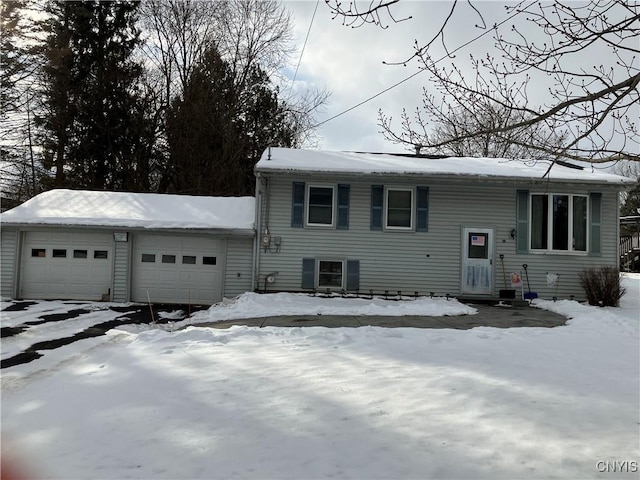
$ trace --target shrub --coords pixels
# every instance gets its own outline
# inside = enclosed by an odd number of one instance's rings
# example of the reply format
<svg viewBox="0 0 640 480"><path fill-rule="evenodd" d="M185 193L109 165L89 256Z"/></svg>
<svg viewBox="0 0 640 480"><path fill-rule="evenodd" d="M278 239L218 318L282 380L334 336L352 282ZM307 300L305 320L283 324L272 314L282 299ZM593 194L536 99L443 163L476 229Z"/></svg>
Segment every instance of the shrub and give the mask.
<svg viewBox="0 0 640 480"><path fill-rule="evenodd" d="M617 268L613 267L602 267L598 268L587 269L581 272L580 277L581 284L586 293L588 304L598 306L618 306L620 298L624 295L625 291L621 284L619 272Z"/></svg>

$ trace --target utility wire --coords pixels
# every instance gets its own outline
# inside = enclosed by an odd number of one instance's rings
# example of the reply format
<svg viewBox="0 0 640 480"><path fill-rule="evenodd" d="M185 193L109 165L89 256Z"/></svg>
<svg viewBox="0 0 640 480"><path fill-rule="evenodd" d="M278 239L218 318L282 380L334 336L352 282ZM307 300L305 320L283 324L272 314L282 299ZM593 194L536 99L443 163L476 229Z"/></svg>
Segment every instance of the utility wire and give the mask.
<svg viewBox="0 0 640 480"><path fill-rule="evenodd" d="M290 93L297 76L298 70L305 50L306 46L310 33L316 14L320 0L317 0L310 23L308 29L298 61L295 71L294 75L289 88Z"/></svg>
<svg viewBox="0 0 640 480"><path fill-rule="evenodd" d="M349 112L378 97L404 83L425 71L426 70L418 70L417 72L394 84L355 105L319 123L308 128L313 129L321 126ZM507 18L490 29L461 45L449 53L435 61L432 63L436 64L447 58L493 31L516 16L522 11L527 9L539 1L538 0L534 0L523 9L517 11Z"/></svg>

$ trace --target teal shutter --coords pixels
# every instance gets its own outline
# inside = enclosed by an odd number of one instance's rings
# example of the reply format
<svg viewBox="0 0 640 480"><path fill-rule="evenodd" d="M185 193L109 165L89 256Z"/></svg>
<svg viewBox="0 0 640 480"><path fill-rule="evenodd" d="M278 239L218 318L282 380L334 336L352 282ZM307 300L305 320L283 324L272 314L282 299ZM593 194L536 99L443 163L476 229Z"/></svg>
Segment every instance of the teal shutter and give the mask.
<svg viewBox="0 0 640 480"><path fill-rule="evenodd" d="M383 207L384 187L381 185L372 185L371 190L371 209L370 230L382 230L382 215Z"/></svg>
<svg viewBox="0 0 640 480"><path fill-rule="evenodd" d="M301 285L303 289L315 289L315 265L316 263L315 258L303 258L302 261L302 285Z"/></svg>
<svg viewBox="0 0 640 480"><path fill-rule="evenodd" d="M352 291L359 290L359 278L360 274L359 269L359 260L347 260L347 274L346 291Z"/></svg>
<svg viewBox="0 0 640 480"><path fill-rule="evenodd" d="M337 220L337 229L349 229L349 209L350 185L338 185L338 197Z"/></svg>
<svg viewBox="0 0 640 480"><path fill-rule="evenodd" d="M429 198L429 187L417 187L416 216L417 216L416 227L416 231L427 232L428 230L428 220Z"/></svg>
<svg viewBox="0 0 640 480"><path fill-rule="evenodd" d="M602 206L602 194L598 192L591 192L589 198L590 196L590 246L589 251L590 255L601 256L601 228Z"/></svg>
<svg viewBox="0 0 640 480"><path fill-rule="evenodd" d="M292 199L291 227L298 228L302 228L304 224L304 216L305 186L304 182L293 182Z"/></svg>
<svg viewBox="0 0 640 480"><path fill-rule="evenodd" d="M529 227L528 223L529 211L529 190L517 190L516 207L516 253L528 253L529 249L528 241L529 237Z"/></svg>

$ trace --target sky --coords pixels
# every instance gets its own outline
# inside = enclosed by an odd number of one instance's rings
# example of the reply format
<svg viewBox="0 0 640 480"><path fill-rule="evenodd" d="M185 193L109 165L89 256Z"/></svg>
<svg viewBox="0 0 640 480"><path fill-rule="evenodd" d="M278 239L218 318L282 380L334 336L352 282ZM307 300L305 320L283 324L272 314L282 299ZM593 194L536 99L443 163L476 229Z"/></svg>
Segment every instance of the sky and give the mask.
<svg viewBox="0 0 640 480"><path fill-rule="evenodd" d="M432 38L449 13L452 1L404 0L392 7L396 18L413 17L408 20L395 23L389 20L385 29L372 25L366 25L356 28L344 26L340 18L332 19L332 14L324 0L319 0L315 19L311 22L317 0L297 0L282 2L293 16L295 26L294 33L300 53L308 30L310 35L302 53L293 91L309 88L327 89L331 94L327 106L316 115L317 123L321 123L394 85L419 71L419 64L414 60L405 66L400 64L412 55L415 41L422 45ZM317 148L328 150L346 150L388 152L406 151L406 147L394 144L384 139L378 125L378 110L394 118L396 127L403 107L410 112L421 104L423 87L430 93L435 93L434 85L429 80L429 73L422 72L410 80L355 109L323 124L317 130ZM445 31L447 48L454 49L488 31L477 27L483 21L467 2L462 1L457 4L455 15ZM489 31L485 36L458 51L454 59L446 58L439 65L449 66L453 63L467 74L471 73L469 58L470 53L477 58L488 54L499 57L494 47L493 32ZM597 43L587 52L583 51L563 61L589 71L598 61L615 68L615 57L610 50L601 50ZM516 5L516 2L486 0L473 2L473 6L480 11L487 26L498 24L509 17L504 4ZM528 89L530 104L543 103L547 100L547 89L550 85L545 79L534 75ZM539 30L518 17L517 25L524 33L528 41L549 42L549 37L538 37ZM513 21L509 20L501 28L500 32L508 36ZM439 46L431 51L435 58L443 57L444 50ZM283 73L292 79L298 58L294 58L292 69ZM370 2L361 0L358 5L365 6ZM382 62L395 62L401 65L386 65Z"/></svg>
<svg viewBox="0 0 640 480"><path fill-rule="evenodd" d="M402 62L412 55L414 41L424 42L431 37L449 13L451 2L431 1L402 1L393 10L397 18L413 17L397 23L390 22L385 30L371 24L355 28L342 25L342 19L333 19L330 9L320 0L313 24L311 21L316 4L316 0L283 1L294 18L294 34L300 51L309 30L309 37L301 58L294 89L309 87L325 88L331 92L328 104L315 118L320 123L418 72L418 65L415 60L407 65L386 65L382 62ZM397 152L404 151L404 147L396 145L384 139L378 125L378 110L397 119L403 106L412 111L421 101L423 86L433 91L426 73L420 73L412 79L357 108L319 127L317 131L318 148L329 150L355 150ZM447 33L447 46L455 48L485 31L475 27L480 19L467 4L461 2L457 8L457 21ZM459 51L455 63L462 66L467 63L470 53L483 54L492 47L491 34ZM488 23L498 22L507 17L502 2L482 2L481 6ZM297 57L292 68L284 74L292 79Z"/></svg>

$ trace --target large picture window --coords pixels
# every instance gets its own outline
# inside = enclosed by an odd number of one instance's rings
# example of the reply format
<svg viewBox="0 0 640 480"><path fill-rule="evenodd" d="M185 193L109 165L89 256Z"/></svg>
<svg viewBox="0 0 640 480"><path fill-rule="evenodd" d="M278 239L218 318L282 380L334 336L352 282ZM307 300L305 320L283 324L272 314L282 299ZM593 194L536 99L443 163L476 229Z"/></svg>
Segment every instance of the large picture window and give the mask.
<svg viewBox="0 0 640 480"><path fill-rule="evenodd" d="M534 250L576 252L587 252L587 197L583 195L557 194L531 194L531 225L530 248Z"/></svg>
<svg viewBox="0 0 640 480"><path fill-rule="evenodd" d="M330 186L309 186L308 191L307 220L308 225L332 226L334 222L334 187Z"/></svg>
<svg viewBox="0 0 640 480"><path fill-rule="evenodd" d="M411 229L413 216L413 189L398 189L388 188L386 191L386 228L390 228Z"/></svg>

